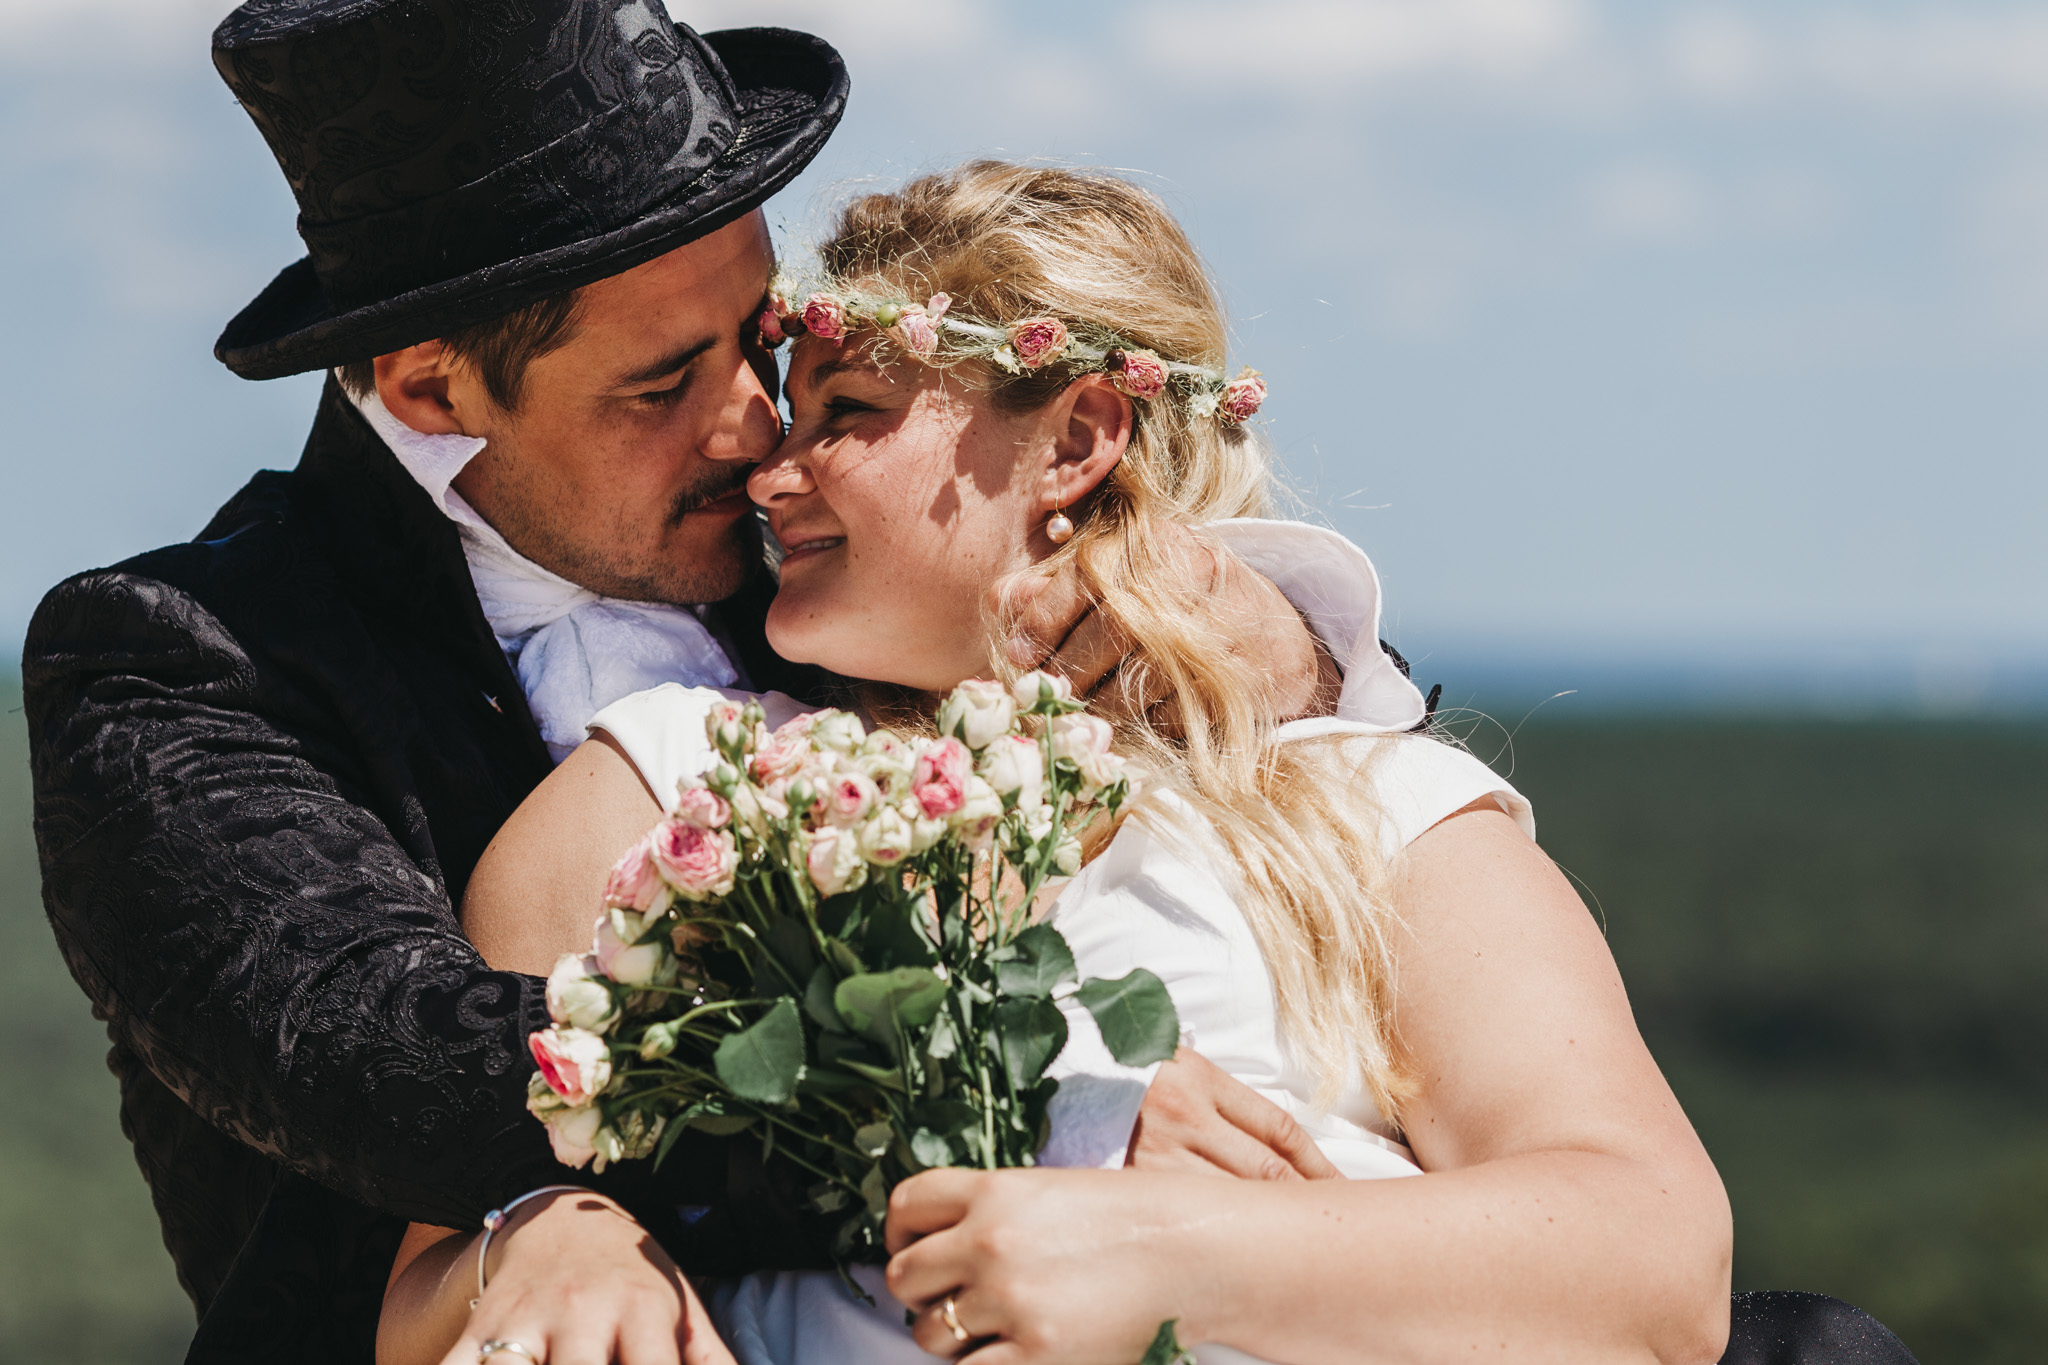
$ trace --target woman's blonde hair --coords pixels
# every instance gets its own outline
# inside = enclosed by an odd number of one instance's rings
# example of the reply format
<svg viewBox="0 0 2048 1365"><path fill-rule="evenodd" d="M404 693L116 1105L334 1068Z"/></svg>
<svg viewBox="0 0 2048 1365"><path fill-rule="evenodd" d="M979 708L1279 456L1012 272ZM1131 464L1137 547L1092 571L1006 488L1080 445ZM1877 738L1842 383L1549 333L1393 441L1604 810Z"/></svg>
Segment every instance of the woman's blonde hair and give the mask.
<svg viewBox="0 0 2048 1365"><path fill-rule="evenodd" d="M1242 428L1169 401L1137 402L1133 433L1120 463L1071 513L1077 532L1042 568L1071 563L1096 605L1128 633L1136 647L1125 667L1156 675L1124 680L1139 695L1171 695L1177 708L1170 731L1142 718L1119 725L1118 743L1150 770L1150 793L1133 811L1149 828L1184 841L1189 831L1162 793L1171 791L1205 817L1223 843L1218 865L1238 880L1246 914L1262 945L1292 1046L1328 1104L1358 1075L1391 1123L1410 1087L1392 1026L1394 924L1387 867L1360 745L1331 740L1275 743L1280 716L1248 622L1232 618L1208 582L1188 582L1161 529L1268 513L1273 479L1264 446ZM953 315L999 324L1043 314L1109 331L1168 360L1221 368L1228 329L1215 289L1185 233L1157 197L1111 174L978 160L847 204L820 252L822 268L835 280L876 282L918 299L942 291L953 298ZM1034 411L1074 379L1073 369L1054 365L1017 375L978 365L965 378L1002 411Z"/></svg>

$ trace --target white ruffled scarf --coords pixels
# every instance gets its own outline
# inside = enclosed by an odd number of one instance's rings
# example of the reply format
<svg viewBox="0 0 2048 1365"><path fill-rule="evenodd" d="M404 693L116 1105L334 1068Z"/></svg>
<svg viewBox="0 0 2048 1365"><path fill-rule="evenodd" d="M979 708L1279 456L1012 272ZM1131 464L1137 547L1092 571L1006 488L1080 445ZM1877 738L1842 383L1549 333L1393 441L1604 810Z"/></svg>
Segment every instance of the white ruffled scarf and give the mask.
<svg viewBox="0 0 2048 1365"><path fill-rule="evenodd" d="M423 434L396 419L374 393L352 401L443 514L455 523L483 612L519 679L532 714L553 759L560 763L586 736L585 725L599 710L629 695L666 682L730 688L742 680L724 650L695 609L607 597L575 584L523 557L452 488L453 479L487 443L480 437Z"/></svg>

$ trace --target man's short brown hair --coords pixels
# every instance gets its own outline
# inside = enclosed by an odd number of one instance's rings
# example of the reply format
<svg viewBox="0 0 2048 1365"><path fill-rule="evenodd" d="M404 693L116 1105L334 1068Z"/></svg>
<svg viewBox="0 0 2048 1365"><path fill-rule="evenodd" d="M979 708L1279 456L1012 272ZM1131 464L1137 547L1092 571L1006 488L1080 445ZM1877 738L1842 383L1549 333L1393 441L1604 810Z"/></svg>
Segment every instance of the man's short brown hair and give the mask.
<svg viewBox="0 0 2048 1365"><path fill-rule="evenodd" d="M440 339L451 361L472 368L495 405L508 412L517 410L529 364L567 343L574 335L581 290L571 290L526 305L506 315L448 333ZM345 390L360 398L375 390L374 358L349 362L340 367L340 381Z"/></svg>

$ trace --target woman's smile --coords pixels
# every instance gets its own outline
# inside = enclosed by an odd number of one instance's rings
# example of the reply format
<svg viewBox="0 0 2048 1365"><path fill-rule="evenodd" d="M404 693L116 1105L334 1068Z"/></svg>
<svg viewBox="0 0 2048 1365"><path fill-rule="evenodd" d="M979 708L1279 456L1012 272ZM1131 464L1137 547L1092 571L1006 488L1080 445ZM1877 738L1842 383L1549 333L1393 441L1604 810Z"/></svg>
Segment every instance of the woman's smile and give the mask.
<svg viewBox="0 0 2048 1365"><path fill-rule="evenodd" d="M844 535L834 536L806 535L796 539L783 541L784 555L782 564L785 569L792 563L807 559L841 547L847 542Z"/></svg>

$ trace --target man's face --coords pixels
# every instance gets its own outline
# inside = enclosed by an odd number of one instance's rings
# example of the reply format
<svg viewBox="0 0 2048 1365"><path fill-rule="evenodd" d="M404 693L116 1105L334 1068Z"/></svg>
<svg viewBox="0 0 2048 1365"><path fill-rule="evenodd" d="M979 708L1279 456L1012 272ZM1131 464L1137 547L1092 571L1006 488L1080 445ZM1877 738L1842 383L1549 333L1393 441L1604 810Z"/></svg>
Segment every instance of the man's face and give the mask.
<svg viewBox="0 0 2048 1365"><path fill-rule="evenodd" d="M756 325L774 263L763 215L756 212L696 242L583 290L572 340L530 364L516 413L497 408L465 367L449 376L448 403L462 429L489 442L456 479L455 489L522 555L582 586L616 598L684 604L719 601L737 590L759 561L757 525L745 485L751 469L772 451L781 433L773 358L761 346Z"/></svg>

